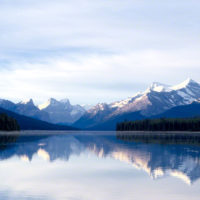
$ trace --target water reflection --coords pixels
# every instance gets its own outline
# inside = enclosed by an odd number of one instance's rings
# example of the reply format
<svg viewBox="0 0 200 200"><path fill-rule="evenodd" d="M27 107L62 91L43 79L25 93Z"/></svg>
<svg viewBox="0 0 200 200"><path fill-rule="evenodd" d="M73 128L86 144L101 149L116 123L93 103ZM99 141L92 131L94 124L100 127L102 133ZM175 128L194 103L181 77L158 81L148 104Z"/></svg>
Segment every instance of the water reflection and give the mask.
<svg viewBox="0 0 200 200"><path fill-rule="evenodd" d="M95 136L90 134L65 134L63 135L57 134L53 136L37 137L33 141L32 137L20 137L17 142L9 145L6 149L0 151L0 160L8 159L14 156L18 156L21 160L30 162L35 154L47 161L51 162L60 159L68 161L71 155L79 155L83 152L91 152L100 158L106 157L110 157L117 160L131 164L135 168L141 169L148 173L153 179L159 178L165 175L169 175L178 177L190 185L200 177L200 146L180 145L167 145L151 144L137 143L119 140L114 134L112 135L100 135L96 134Z"/></svg>
<svg viewBox="0 0 200 200"><path fill-rule="evenodd" d="M9 188L11 184L6 178L5 174L8 173L15 177L11 180L14 182L12 188L14 191L18 187L15 182L23 179L25 183L29 182L30 185L24 185L18 190L29 191L30 196L20 196L19 199L51 199L47 194L49 191L48 187L38 197L34 196L41 189L36 186L44 180L48 182L47 186L52 187L52 191L57 189L58 185L65 184L73 191L72 197L61 194L56 193L53 199L101 199L96 197L87 196L83 198L78 195L82 191L88 193L85 183L90 185L91 192L93 185L97 184L99 188L104 186L103 182L106 181L111 184L115 179L115 187L126 187L127 191L126 196L121 197L116 190L110 198L120 199L134 199L128 189L131 186L138 187L135 179L139 176L143 177L139 181L143 180L142 183L145 187L150 187L150 178L144 178L144 175L141 176L141 172L145 172L154 180L159 179L159 184L169 177L175 177L186 185L194 185L200 177L200 147L187 145L173 145L151 144L129 142L118 139L112 134L108 135L76 134L56 134L54 135L19 137L17 142L8 144L6 148L0 151L0 175L6 184L0 184L0 192L3 186ZM109 195L112 195L113 186L107 186L111 187ZM105 199L109 197L104 194L101 198ZM101 184L96 183L104 177ZM93 188L93 189L98 194L97 188ZM41 175L36 176L38 170ZM196 199L194 190L193 199ZM141 194L139 199L144 199ZM169 199L167 196L161 199ZM60 183L56 185L52 183ZM105 188L101 190L105 192ZM48 172L48 175L43 175ZM9 199L8 196L4 199ZM153 197L158 199L158 196ZM63 186L59 186L62 188L64 190ZM68 184L70 181L70 187ZM188 194L192 198L188 192L186 198Z"/></svg>

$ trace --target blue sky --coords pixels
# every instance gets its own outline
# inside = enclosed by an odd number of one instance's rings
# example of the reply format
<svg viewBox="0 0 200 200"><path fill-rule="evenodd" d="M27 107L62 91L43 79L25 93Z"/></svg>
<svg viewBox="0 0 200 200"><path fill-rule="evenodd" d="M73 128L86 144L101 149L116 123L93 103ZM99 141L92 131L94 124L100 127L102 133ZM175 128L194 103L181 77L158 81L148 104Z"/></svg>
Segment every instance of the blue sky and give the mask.
<svg viewBox="0 0 200 200"><path fill-rule="evenodd" d="M199 24L200 14L200 2L196 0L169 0L165 1L155 0L75 0L71 1L65 0L20 0L14 1L0 0L0 84L1 98L17 101L22 99L33 98L37 103L41 103L50 97L54 97L59 99L68 98L74 103L86 104L84 103L94 104L100 102L108 102L123 99L145 89L151 82L155 81L170 84L176 84L190 77L200 82L200 28Z"/></svg>

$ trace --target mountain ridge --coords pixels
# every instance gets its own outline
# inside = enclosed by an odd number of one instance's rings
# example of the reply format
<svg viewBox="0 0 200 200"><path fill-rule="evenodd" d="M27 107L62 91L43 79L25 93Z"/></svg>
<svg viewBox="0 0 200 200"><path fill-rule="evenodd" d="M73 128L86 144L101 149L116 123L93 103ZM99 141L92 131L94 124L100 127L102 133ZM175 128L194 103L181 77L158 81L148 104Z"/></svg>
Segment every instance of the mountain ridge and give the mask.
<svg viewBox="0 0 200 200"><path fill-rule="evenodd" d="M37 106L34 104L33 99L30 99L25 101L21 101L18 103L14 103L11 101L3 99L0 99L0 107L7 110L23 115L51 123L58 124L64 124L68 125L79 119L84 113L85 109L79 105L71 105L69 100L68 99L64 99L59 101L53 98L50 98L46 103L41 105Z"/></svg>
<svg viewBox="0 0 200 200"><path fill-rule="evenodd" d="M95 127L101 130L106 128L111 129L115 128L113 124L124 120L133 120L146 118L159 115L172 108L179 106L191 104L191 103L200 99L200 83L197 82L191 79L187 79L181 83L173 86L168 85L157 82L153 82L147 89L142 92L139 92L132 96L123 100L110 103L100 103L86 110L83 106L77 105L72 105L68 99L57 100L53 98L51 98L46 102L37 106L34 103L32 98L26 101L22 101L18 103L14 103L8 100L0 99L0 107L7 110L23 115L44 121L55 124L70 125L83 129L94 129Z"/></svg>
<svg viewBox="0 0 200 200"><path fill-rule="evenodd" d="M85 112L86 111L82 106L78 105L71 105L69 99L63 99L59 101L53 98L50 98L47 102L38 106L39 110L48 113L50 120L48 121L53 123L60 124L71 124L78 120Z"/></svg>
<svg viewBox="0 0 200 200"><path fill-rule="evenodd" d="M114 121L121 116L121 119L124 119L123 115L126 116L127 114L131 117L131 112L134 116L137 111L145 118L160 114L174 107L189 104L196 100L200 98L200 84L192 79L187 79L187 80L178 85L172 86L168 86L168 85L155 82L143 92L138 93L132 97L121 101L114 102L110 104L102 103L104 104L98 104L86 112L78 121L74 123L74 126L85 129L93 127L98 127L99 124L104 124L110 121Z"/></svg>
<svg viewBox="0 0 200 200"><path fill-rule="evenodd" d="M29 117L22 115L19 114L2 108L0 108L0 113L5 114L6 114L10 117L14 118L18 123L20 127L20 130L77 130L76 128L68 126L64 126L53 124L43 121Z"/></svg>

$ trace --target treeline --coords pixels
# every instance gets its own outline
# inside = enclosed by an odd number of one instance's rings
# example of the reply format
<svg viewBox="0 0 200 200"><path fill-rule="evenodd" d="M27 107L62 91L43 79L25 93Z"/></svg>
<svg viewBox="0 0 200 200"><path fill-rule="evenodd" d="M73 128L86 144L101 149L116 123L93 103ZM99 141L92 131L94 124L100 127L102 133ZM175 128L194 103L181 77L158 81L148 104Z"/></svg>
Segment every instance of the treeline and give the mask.
<svg viewBox="0 0 200 200"><path fill-rule="evenodd" d="M0 114L0 131L11 131L20 130L20 128L17 122L14 118L7 116L9 115L4 114Z"/></svg>
<svg viewBox="0 0 200 200"><path fill-rule="evenodd" d="M116 130L119 131L200 131L200 118L182 119L168 119L163 118L159 119L149 119L134 121L126 121L119 123L117 123Z"/></svg>

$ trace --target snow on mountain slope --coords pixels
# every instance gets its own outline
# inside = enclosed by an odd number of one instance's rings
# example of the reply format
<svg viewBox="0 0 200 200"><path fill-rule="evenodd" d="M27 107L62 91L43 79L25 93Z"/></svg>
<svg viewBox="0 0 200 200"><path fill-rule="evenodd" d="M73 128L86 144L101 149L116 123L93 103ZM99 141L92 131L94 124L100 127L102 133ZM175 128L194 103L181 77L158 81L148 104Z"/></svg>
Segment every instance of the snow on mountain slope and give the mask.
<svg viewBox="0 0 200 200"><path fill-rule="evenodd" d="M101 123L117 116L122 115L126 113L130 113L140 111L141 114L145 116L150 116L159 114L173 107L183 105L189 104L196 100L200 98L200 84L191 79L187 79L187 80L176 86L171 86L160 83L155 82L143 92L138 93L132 97L121 101L114 102L110 104L100 104L88 110L81 120L81 124L88 123L90 119L91 123L95 120L91 120L91 118L95 118L99 120L99 123ZM79 125L79 120L76 124ZM99 106L99 105L101 105L101 110ZM96 120L95 124L98 122ZM92 126L90 123L90 127Z"/></svg>
<svg viewBox="0 0 200 200"><path fill-rule="evenodd" d="M157 82L153 82L151 85L145 92L146 93L153 91L158 92L170 92L172 90L169 85L164 84Z"/></svg>
<svg viewBox="0 0 200 200"><path fill-rule="evenodd" d="M145 92L138 95L134 97L125 103L124 103L124 101L119 102L116 102L120 105L122 102L125 104L122 106L117 107L113 114L112 115L118 114L119 113L130 112L134 112L140 110L143 115L148 116L161 113L162 112L176 106L189 104L196 100L200 98L200 84L196 82L191 79L187 79L187 80L180 84L176 86L168 86L163 84L157 83L153 83ZM113 104L109 105L112 106Z"/></svg>
<svg viewBox="0 0 200 200"><path fill-rule="evenodd" d="M30 117L31 117L45 121L48 121L49 119L48 113L47 113L43 111L41 112L34 104L33 100L31 99L26 101L22 101L16 104L12 102L7 100L1 99L0 102L0 107L13 112Z"/></svg>
<svg viewBox="0 0 200 200"><path fill-rule="evenodd" d="M85 113L85 109L79 105L71 105L69 100L68 99L64 99L59 101L55 99L51 98L47 101L47 102L38 106L39 109L48 113L50 117L50 122L55 123L66 124L70 124L76 121Z"/></svg>
<svg viewBox="0 0 200 200"><path fill-rule="evenodd" d="M60 101L58 101L55 99L51 98L45 103L37 107L34 103L32 99L31 99L17 103L16 104L10 101L2 99L0 99L0 107L11 111L19 114L31 117L45 121L53 123L68 124L70 124L77 120L85 113L85 109L79 105L71 105L68 99L64 99Z"/></svg>
<svg viewBox="0 0 200 200"><path fill-rule="evenodd" d="M90 104L83 104L79 106L83 107L86 111L90 109L95 105Z"/></svg>
<svg viewBox="0 0 200 200"><path fill-rule="evenodd" d="M143 92L138 93L133 96L121 101L114 102L109 104L105 103L98 104L87 110L83 107L79 105L71 105L69 100L65 99L58 101L52 98L45 103L35 107L33 100L23 101L16 104L8 100L0 99L0 107L23 115L32 117L53 123L71 124L77 121L76 125L81 128L83 124L87 125L85 128L105 122L116 117L121 116L128 114L135 112L139 112L143 116L150 116L159 114L174 107L182 105L186 105L191 103L200 99L200 84L191 79L187 79L187 80L178 85L172 86L156 82L152 83L150 87L149 87ZM119 118L123 120L123 117Z"/></svg>
<svg viewBox="0 0 200 200"><path fill-rule="evenodd" d="M191 79L187 79L187 80L180 84L175 86L171 87L173 90L177 91L178 94L185 99L185 103L187 104L192 102L193 101L194 101L199 98L200 88L200 84Z"/></svg>
<svg viewBox="0 0 200 200"><path fill-rule="evenodd" d="M16 107L14 111L19 114L20 114L31 117L45 121L49 121L50 118L49 117L48 113L47 113L44 111L40 111L37 106L36 107L32 99L29 100L25 101L22 101L16 104Z"/></svg>
<svg viewBox="0 0 200 200"><path fill-rule="evenodd" d="M181 90L179 89L187 88L189 84L190 85L198 85L198 83L193 80L189 78L187 79L183 82L177 85L171 87L171 89L176 90Z"/></svg>
<svg viewBox="0 0 200 200"><path fill-rule="evenodd" d="M115 102L110 104L110 107L115 108L122 108L123 107L132 101L137 99L141 97L143 94L144 93L140 93L140 92L136 94L135 95L124 100Z"/></svg>

